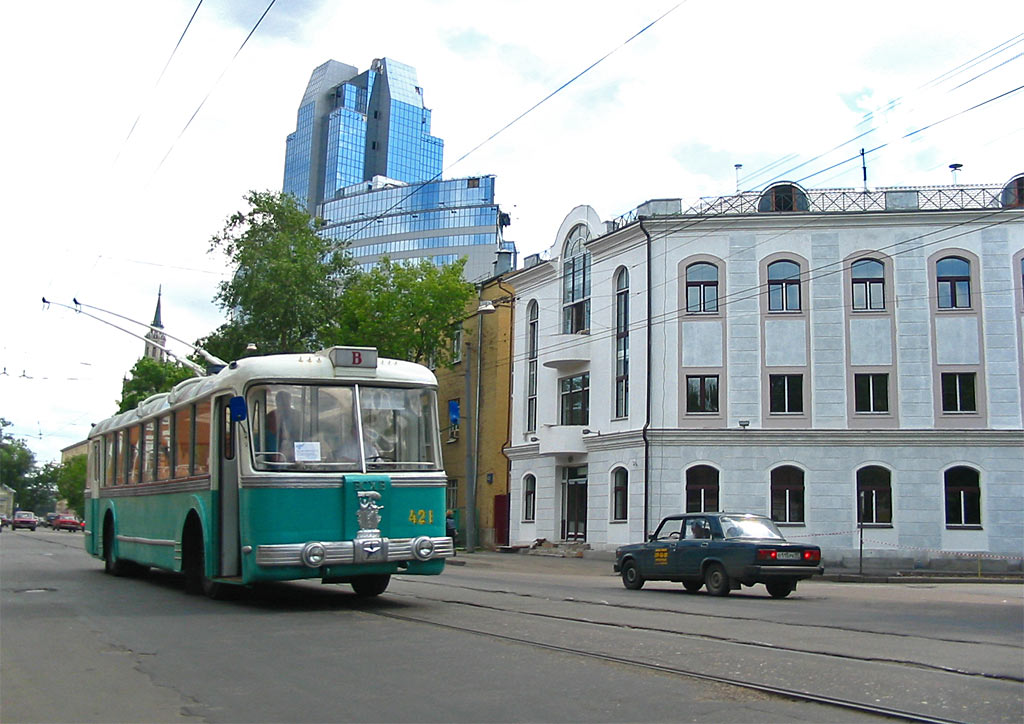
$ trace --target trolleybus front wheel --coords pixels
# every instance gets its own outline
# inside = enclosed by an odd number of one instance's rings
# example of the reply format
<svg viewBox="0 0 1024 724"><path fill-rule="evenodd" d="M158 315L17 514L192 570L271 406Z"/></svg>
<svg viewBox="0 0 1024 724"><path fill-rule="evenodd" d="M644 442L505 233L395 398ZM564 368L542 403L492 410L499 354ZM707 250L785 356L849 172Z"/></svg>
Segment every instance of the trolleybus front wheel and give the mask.
<svg viewBox="0 0 1024 724"><path fill-rule="evenodd" d="M388 587L390 578L390 574L380 574L378 575L365 575L352 578L350 582L357 596L362 597L370 597L382 594Z"/></svg>

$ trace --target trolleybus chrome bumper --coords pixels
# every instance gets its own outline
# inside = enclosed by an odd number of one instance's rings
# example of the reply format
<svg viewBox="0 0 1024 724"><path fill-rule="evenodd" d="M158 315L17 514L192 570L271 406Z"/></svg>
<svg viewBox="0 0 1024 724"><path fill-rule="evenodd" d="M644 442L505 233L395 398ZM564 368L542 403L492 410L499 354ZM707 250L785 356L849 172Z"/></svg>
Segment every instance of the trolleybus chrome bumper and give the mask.
<svg viewBox="0 0 1024 724"><path fill-rule="evenodd" d="M410 561L430 561L454 556L454 544L452 538L421 536L416 538L393 539L383 538L358 538L353 541L315 541L306 543L262 545L255 548L255 560L258 566L269 567L304 565L314 567L367 563Z"/></svg>

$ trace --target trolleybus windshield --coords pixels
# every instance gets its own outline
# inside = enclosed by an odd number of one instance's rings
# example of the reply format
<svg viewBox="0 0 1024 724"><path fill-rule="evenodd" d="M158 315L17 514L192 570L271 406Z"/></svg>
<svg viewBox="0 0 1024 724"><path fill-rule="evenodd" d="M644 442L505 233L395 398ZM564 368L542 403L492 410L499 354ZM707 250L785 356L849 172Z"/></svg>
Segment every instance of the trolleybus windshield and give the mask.
<svg viewBox="0 0 1024 724"><path fill-rule="evenodd" d="M262 384L249 387L247 398L250 413L254 464L255 469L271 471L421 471L441 469L434 419L435 395L433 390L362 385Z"/></svg>

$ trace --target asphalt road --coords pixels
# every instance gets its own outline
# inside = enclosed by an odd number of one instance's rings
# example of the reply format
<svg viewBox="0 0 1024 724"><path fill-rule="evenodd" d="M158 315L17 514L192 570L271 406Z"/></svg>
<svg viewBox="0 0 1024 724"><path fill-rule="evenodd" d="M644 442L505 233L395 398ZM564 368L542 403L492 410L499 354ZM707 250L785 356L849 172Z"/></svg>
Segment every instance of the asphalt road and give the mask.
<svg viewBox="0 0 1024 724"><path fill-rule="evenodd" d="M375 600L358 600L347 586L294 583L261 587L233 601L217 602L184 594L181 577L156 572L140 579L109 577L83 550L80 533L4 531L0 539L0 722L361 722L880 721L870 714L778 696L721 682L734 679L884 706L953 721L1021 721L1024 672L1024 587L1013 584L865 584L804 582L788 600L774 600L759 586L722 598L685 594L678 585L650 583L641 591L625 591L607 562L500 554L461 555L440 577L394 577L387 593ZM711 675L719 680L696 679L688 674Z"/></svg>

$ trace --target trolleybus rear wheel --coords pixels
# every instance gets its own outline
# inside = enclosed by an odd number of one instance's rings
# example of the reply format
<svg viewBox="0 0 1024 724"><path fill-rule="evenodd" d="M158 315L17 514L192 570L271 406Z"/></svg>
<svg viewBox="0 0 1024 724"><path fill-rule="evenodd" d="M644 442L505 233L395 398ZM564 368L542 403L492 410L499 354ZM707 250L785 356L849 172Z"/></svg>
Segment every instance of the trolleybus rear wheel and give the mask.
<svg viewBox="0 0 1024 724"><path fill-rule="evenodd" d="M355 577L350 582L357 596L362 597L370 597L382 594L387 589L390 579L390 574L380 574L378 575L367 575Z"/></svg>

